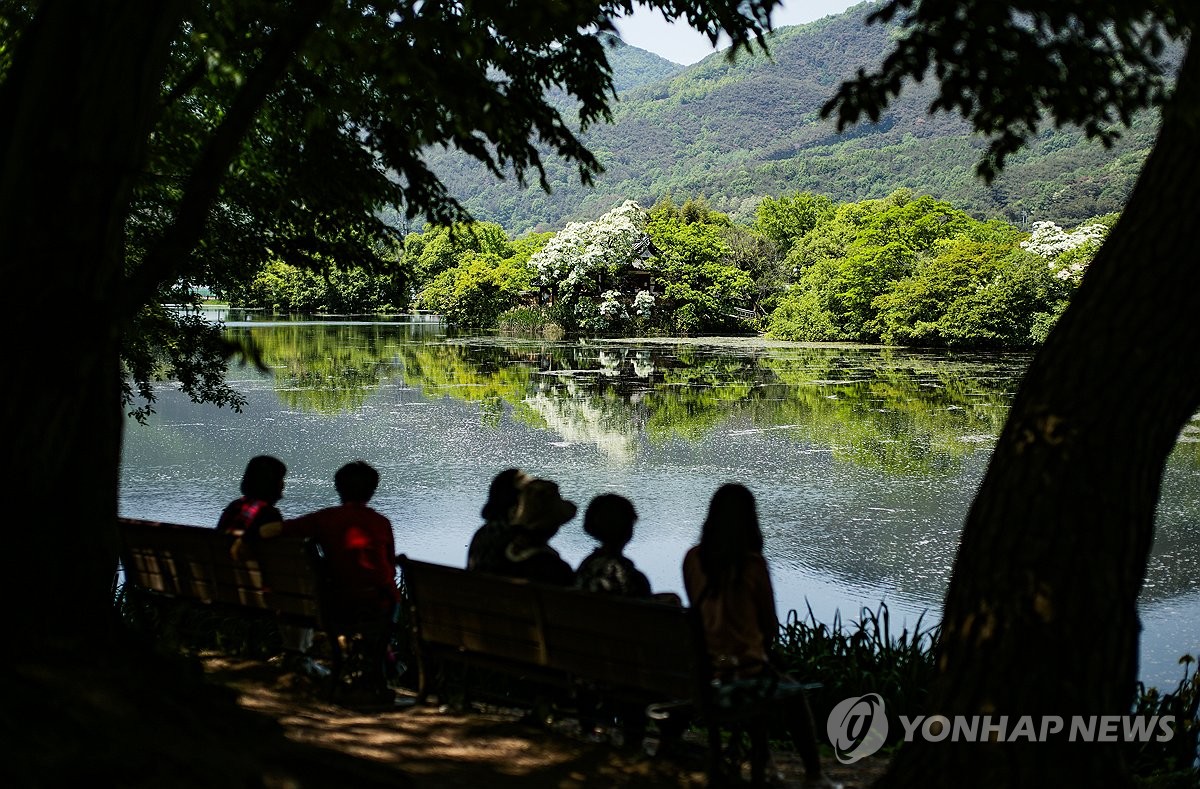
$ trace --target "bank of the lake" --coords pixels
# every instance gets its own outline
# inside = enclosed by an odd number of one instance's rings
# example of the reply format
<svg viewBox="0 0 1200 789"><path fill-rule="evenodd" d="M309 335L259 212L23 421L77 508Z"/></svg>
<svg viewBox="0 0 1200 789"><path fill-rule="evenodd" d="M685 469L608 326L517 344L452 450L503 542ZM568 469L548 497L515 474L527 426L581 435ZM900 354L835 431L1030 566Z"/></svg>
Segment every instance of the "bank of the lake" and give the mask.
<svg viewBox="0 0 1200 789"><path fill-rule="evenodd" d="M384 480L374 504L393 520L398 548L415 558L461 565L491 475L510 465L552 478L582 507L595 494L614 490L633 499L640 516L629 552L659 590L682 592L679 561L696 538L709 496L721 482L738 479L758 495L780 610L852 619L886 601L895 626L935 623L956 548L957 536L1027 356L923 353L876 347L799 345L742 338L534 341L488 336L450 336L437 323L394 321L274 323L229 323L230 332L251 332L274 370L270 377L236 367L230 376L248 399L244 414L193 404L164 384L149 426L127 425L122 473L121 514L199 524L214 523L222 506L236 495L242 466L254 453L275 453L290 465L283 513L297 514L333 503L332 473L341 463L360 456L380 468ZM1142 678L1151 684L1172 688L1181 674L1179 655L1200 652L1200 443L1200 422L1192 422L1167 467L1143 606ZM575 519L554 540L565 558L576 565L593 546Z"/></svg>

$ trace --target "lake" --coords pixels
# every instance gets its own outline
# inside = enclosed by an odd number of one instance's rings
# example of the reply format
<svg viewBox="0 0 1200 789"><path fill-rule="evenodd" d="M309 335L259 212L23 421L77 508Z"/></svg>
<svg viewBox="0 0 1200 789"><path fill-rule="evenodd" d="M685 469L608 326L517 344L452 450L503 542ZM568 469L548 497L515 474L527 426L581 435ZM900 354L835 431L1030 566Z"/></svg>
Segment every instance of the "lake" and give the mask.
<svg viewBox="0 0 1200 789"><path fill-rule="evenodd" d="M679 562L697 538L711 493L726 480L744 483L756 494L780 612L852 621L885 602L894 627L936 623L964 518L1028 356L917 351L857 346L818 346L738 338L543 341L490 336L455 336L429 319L269 321L222 313L228 332L252 334L272 372L234 366L228 378L248 400L242 413L193 403L169 384L159 385L156 412L144 427L129 419L125 432L120 503L121 515L202 525L214 525L223 506L236 496L243 466L254 454L275 454L290 467L281 509L287 517L337 503L331 480L337 466L359 457L379 468L383 480L372 504L393 521L397 550L419 559L461 566L492 476L510 465L556 480L581 511L553 541L573 567L594 547L581 528L582 510L594 495L615 491L633 500L639 516L628 552L657 590L683 593ZM1200 650L1200 414L1184 429L1166 470L1141 613L1144 626L1140 675L1147 684L1172 689L1183 674L1177 658Z"/></svg>

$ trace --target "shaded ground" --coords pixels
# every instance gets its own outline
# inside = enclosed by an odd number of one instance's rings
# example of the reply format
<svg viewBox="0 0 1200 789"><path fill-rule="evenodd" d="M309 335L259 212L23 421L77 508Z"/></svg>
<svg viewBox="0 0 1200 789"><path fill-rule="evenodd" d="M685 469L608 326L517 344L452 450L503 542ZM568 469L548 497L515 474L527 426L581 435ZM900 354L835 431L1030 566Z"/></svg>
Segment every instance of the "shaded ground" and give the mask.
<svg viewBox="0 0 1200 789"><path fill-rule="evenodd" d="M544 727L522 723L516 711L491 708L452 713L433 706L395 706L385 710L355 709L323 701L309 679L268 662L206 656L202 662L147 660L144 653L133 650L102 666L78 654L32 664L10 661L0 676L0 738L5 744L6 758L0 760L0 785L7 787L198 787L262 787L266 789L416 789L519 786L528 789L670 787L685 789L705 786L703 744L691 734L673 754L649 756L643 750L584 739L571 721ZM826 756L827 772L850 789L867 786L885 767L883 759L868 759L847 767ZM790 753L779 752L776 758L784 787L801 787L804 769Z"/></svg>
<svg viewBox="0 0 1200 789"><path fill-rule="evenodd" d="M209 675L223 685L237 689L241 706L278 720L291 740L352 755L389 767L408 778L411 787L557 787L679 787L683 789L706 786L704 742L699 733L689 735L675 754L650 756L643 749L609 741L595 742L582 736L573 720L542 727L521 722L519 711L477 706L466 713L410 703L414 700L401 694L397 708L359 712L321 700L308 679L260 662L211 657L204 662ZM869 759L847 767L826 756L826 771L849 789L867 786L887 765L883 759ZM804 771L797 757L783 750L775 754L782 787L802 787Z"/></svg>

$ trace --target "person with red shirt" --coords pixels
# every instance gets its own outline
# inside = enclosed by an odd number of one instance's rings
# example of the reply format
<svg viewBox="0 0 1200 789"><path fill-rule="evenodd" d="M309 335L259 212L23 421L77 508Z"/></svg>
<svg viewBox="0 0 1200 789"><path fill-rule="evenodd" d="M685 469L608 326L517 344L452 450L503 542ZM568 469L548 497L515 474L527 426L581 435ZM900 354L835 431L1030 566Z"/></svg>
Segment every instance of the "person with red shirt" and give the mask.
<svg viewBox="0 0 1200 789"><path fill-rule="evenodd" d="M364 678L372 690L387 693L385 663L390 633L400 599L395 577L395 556L394 537L389 519L368 505L378 486L379 474L371 465L359 460L343 465L335 474L334 482L341 504L262 528L259 533L265 538L281 535L313 538L321 547L328 563L331 602L330 615L338 629L347 634L359 634L368 640L364 647L371 656L370 676Z"/></svg>

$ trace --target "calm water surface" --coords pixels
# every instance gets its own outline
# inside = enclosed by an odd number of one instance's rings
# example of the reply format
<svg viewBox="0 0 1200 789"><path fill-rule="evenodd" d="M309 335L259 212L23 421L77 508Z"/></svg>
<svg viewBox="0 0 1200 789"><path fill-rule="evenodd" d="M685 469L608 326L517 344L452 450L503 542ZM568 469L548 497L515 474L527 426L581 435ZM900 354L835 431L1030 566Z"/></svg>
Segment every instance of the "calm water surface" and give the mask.
<svg viewBox="0 0 1200 789"><path fill-rule="evenodd" d="M574 566L594 547L581 528L583 506L599 492L618 492L632 499L640 516L628 552L660 591L683 592L679 561L697 536L711 492L724 481L744 482L757 496L780 611L852 620L886 602L894 627L936 623L963 520L1028 357L911 352L863 347L815 347L748 339L680 341L525 341L492 337L451 337L437 324L397 322L229 322L230 333L252 333L272 371L231 368L230 379L248 400L242 414L196 404L164 384L148 426L126 425L120 508L123 515L210 526L237 490L245 460L260 452L278 455L290 466L282 510L287 517L336 503L331 479L340 464L361 457L379 468L383 482L372 504L394 523L397 548L416 558L461 566L492 475L511 465L556 480L581 511L553 541ZM1200 417L1186 426L1166 472L1143 606L1142 678L1149 684L1173 688L1182 673L1177 658L1200 649Z"/></svg>

